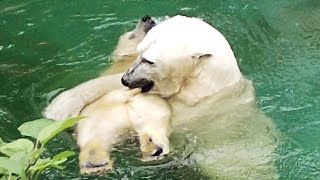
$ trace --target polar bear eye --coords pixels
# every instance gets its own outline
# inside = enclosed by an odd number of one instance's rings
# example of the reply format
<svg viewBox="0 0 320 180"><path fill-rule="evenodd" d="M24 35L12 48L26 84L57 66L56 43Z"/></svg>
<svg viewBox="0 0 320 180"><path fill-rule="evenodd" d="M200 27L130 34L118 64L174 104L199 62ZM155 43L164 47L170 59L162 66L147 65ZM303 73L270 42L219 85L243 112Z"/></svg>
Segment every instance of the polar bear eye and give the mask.
<svg viewBox="0 0 320 180"><path fill-rule="evenodd" d="M149 65L153 65L155 63L144 58L142 58L141 62L151 64Z"/></svg>

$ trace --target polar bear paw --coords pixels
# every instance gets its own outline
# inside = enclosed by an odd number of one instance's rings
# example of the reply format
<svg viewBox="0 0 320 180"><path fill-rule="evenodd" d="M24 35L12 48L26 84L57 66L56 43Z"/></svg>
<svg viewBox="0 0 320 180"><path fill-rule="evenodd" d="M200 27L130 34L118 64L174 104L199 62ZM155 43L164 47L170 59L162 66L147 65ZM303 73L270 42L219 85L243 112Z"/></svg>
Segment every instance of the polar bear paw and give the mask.
<svg viewBox="0 0 320 180"><path fill-rule="evenodd" d="M92 143L91 144L87 144L84 148L81 148L81 151L79 157L80 173L83 175L101 175L106 173L111 170L112 170L113 161L110 160L110 158L109 154L101 145Z"/></svg>
<svg viewBox="0 0 320 180"><path fill-rule="evenodd" d="M78 115L81 110L86 104L86 103L77 93L72 91L73 90L69 90L62 93L56 97L42 113L44 117L56 120L63 120L67 118L78 116Z"/></svg>
<svg viewBox="0 0 320 180"><path fill-rule="evenodd" d="M143 24L145 33L146 33L152 28L155 26L156 26L156 24L150 16L146 15L145 16L141 18L141 20Z"/></svg>
<svg viewBox="0 0 320 180"><path fill-rule="evenodd" d="M149 134L145 134L140 137L140 148L142 155L142 161L149 161L160 160L164 158L169 152L169 149L167 143L166 138L164 138L163 142L158 142L160 141L153 137L155 136L150 136Z"/></svg>

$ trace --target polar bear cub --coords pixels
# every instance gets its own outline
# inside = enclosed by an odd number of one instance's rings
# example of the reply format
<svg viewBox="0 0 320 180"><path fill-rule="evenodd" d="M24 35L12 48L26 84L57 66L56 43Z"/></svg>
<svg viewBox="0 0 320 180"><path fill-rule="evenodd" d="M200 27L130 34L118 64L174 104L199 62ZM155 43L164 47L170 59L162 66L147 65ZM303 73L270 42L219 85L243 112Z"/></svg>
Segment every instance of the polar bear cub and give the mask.
<svg viewBox="0 0 320 180"><path fill-rule="evenodd" d="M109 152L113 145L117 143L123 139L123 135L129 130L134 130L139 137L140 145L140 149L142 153L143 160L152 160L163 156L169 153L169 141L168 139L170 132L171 121L170 123L171 112L170 108L166 101L157 95L147 94L142 94L140 89L135 89L131 90L124 88L109 92L97 100L86 107L81 111L80 115L86 118L77 124L77 142L80 147L79 164L80 162L80 172L83 174L94 174L106 172L112 168L112 162Z"/></svg>
<svg viewBox="0 0 320 180"><path fill-rule="evenodd" d="M156 22L149 16L146 15L140 19L135 28L131 31L124 33L119 39L115 50L112 55L112 63L110 67L99 77L83 83L82 84L60 94L44 109L43 113L44 117L57 120L62 120L67 118L72 117L78 116L81 110L88 104L104 95L106 92L123 87L121 83L121 78L123 74L130 66L134 60L136 60L139 55L137 51L137 46L142 40L149 31L151 29L156 26Z"/></svg>

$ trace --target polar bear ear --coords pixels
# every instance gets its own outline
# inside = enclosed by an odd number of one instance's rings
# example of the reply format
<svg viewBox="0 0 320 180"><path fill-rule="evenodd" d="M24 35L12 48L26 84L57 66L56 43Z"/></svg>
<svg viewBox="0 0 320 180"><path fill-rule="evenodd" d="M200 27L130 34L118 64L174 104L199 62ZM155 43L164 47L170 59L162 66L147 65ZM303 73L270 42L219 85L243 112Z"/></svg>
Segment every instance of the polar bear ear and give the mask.
<svg viewBox="0 0 320 180"><path fill-rule="evenodd" d="M206 53L196 53L192 55L192 59L201 59L208 58L212 56L212 54Z"/></svg>

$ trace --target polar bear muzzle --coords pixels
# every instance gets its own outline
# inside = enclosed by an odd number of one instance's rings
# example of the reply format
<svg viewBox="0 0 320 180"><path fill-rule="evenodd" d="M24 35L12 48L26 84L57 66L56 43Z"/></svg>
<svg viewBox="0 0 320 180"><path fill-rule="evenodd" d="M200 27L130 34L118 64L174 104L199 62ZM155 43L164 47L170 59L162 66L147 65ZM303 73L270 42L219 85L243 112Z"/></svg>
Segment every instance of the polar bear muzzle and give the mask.
<svg viewBox="0 0 320 180"><path fill-rule="evenodd" d="M146 92L150 91L153 87L154 86L154 82L152 80L148 80L144 78L133 80L130 81L129 76L126 72L126 75L125 73L121 79L122 84L125 86L131 88L129 89L141 88L141 92Z"/></svg>
<svg viewBox="0 0 320 180"><path fill-rule="evenodd" d="M141 92L147 92L151 90L154 86L155 84L150 75L151 73L152 75L152 70L150 69L155 66L154 63L144 58L138 58L124 75L122 76L121 81L123 85L130 88L130 89L141 88Z"/></svg>

